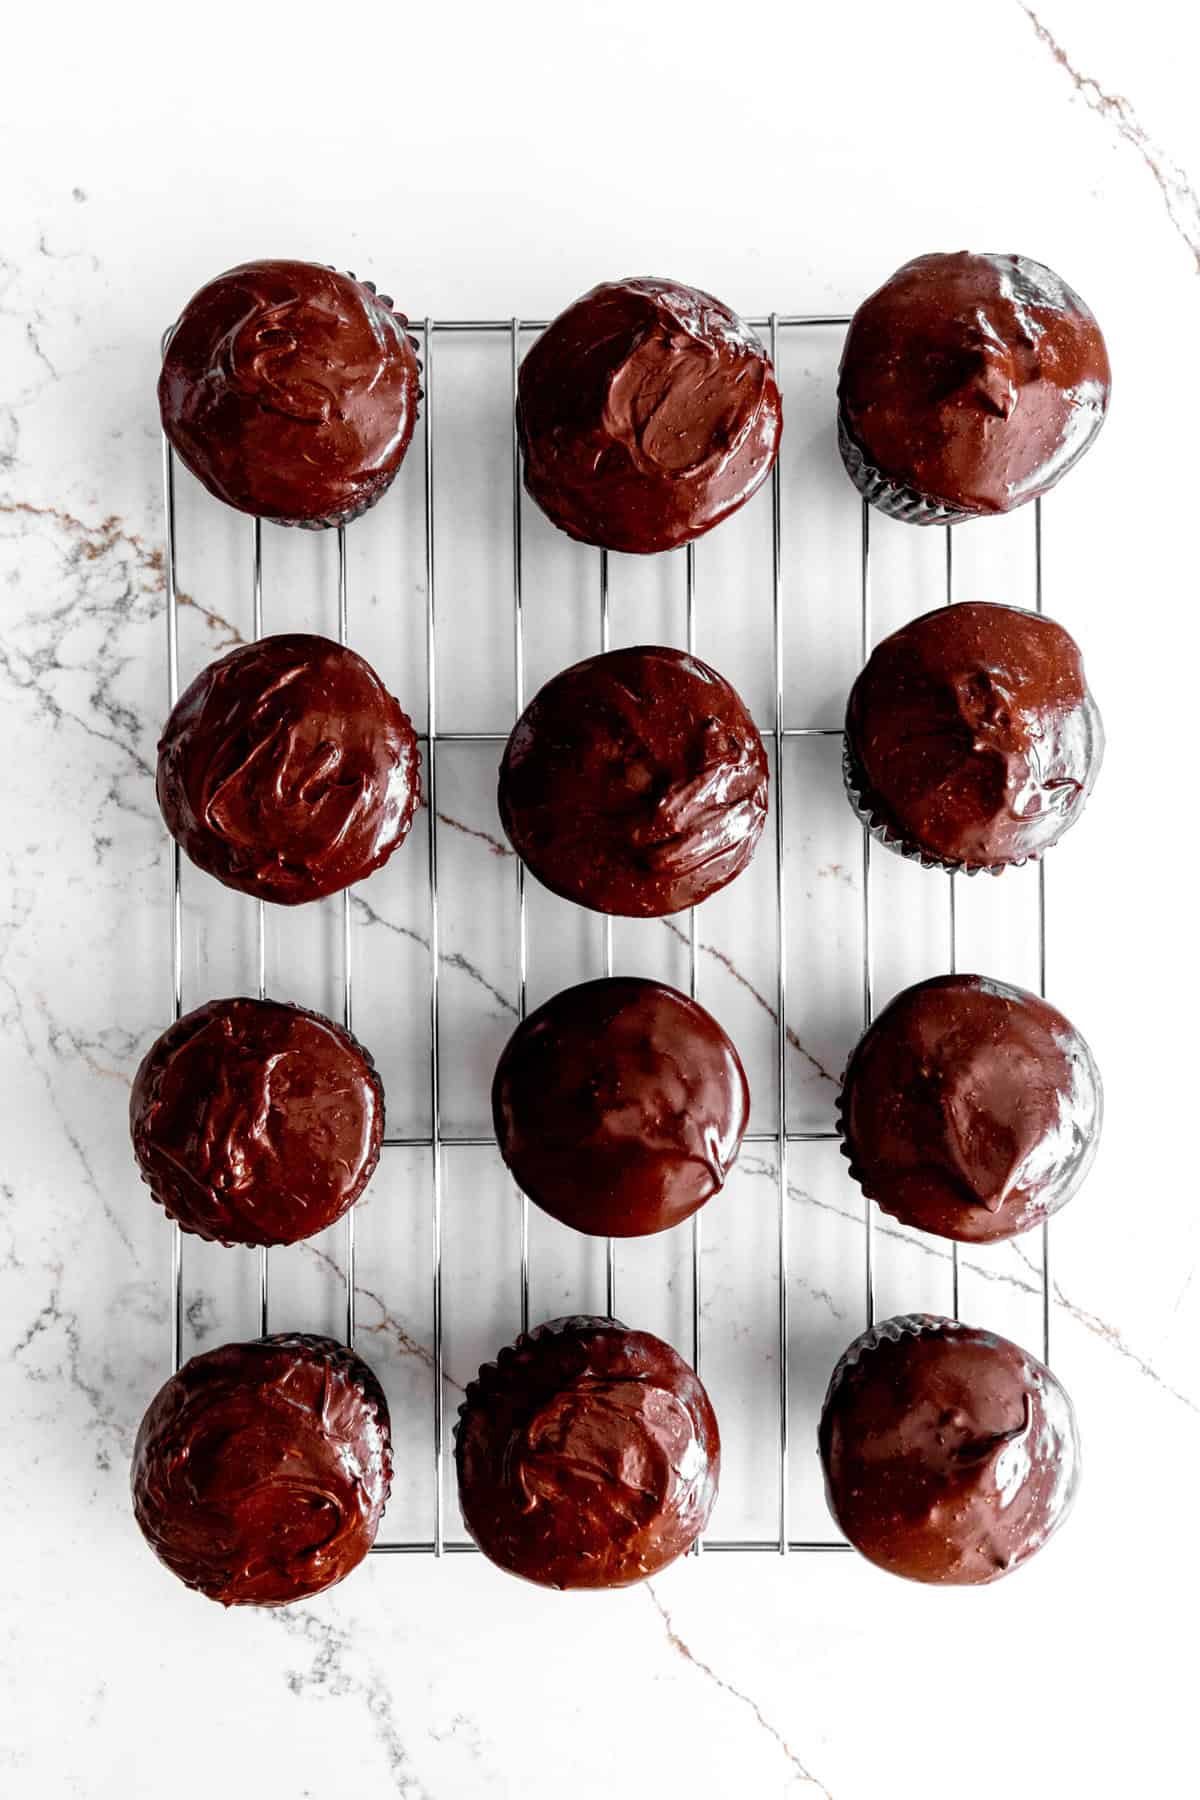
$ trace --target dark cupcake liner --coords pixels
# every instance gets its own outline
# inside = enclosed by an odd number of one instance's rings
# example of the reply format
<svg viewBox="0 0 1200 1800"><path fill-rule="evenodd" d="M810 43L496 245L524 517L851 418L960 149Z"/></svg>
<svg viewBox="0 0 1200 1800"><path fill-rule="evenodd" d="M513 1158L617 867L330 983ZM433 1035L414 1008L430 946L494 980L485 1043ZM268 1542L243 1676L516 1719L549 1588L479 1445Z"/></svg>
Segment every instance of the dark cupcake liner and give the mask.
<svg viewBox="0 0 1200 1800"><path fill-rule="evenodd" d="M381 1437L382 1487L379 1503L379 1517L371 1534L373 1543L390 1497L395 1474L395 1457L390 1410L385 1390L372 1365L351 1345L320 1332L283 1330L244 1340L246 1347L300 1351L323 1364L327 1371L344 1379L353 1389L373 1419ZM239 1349L240 1343L232 1340L225 1344L198 1350L168 1380L161 1392L187 1374L193 1365L223 1349Z"/></svg>
<svg viewBox="0 0 1200 1800"><path fill-rule="evenodd" d="M310 520L279 519L268 515L245 514L263 522L286 528L317 531L336 529L351 523L369 511L385 497L402 469L407 456L407 450L397 468L366 498L357 505L337 514ZM373 281L358 278L353 270L339 271L369 291L394 317L413 352L419 370L423 371L423 361L418 352L418 341L409 330L409 317L397 309L391 296L381 293ZM178 320L163 334L161 348L164 356L177 327ZM420 417L420 406L425 397L424 389L418 385L415 423ZM334 264L324 265L334 272L339 272Z"/></svg>
<svg viewBox="0 0 1200 1800"><path fill-rule="evenodd" d="M393 1475L390 1410L382 1383L369 1362L350 1344L321 1332L285 1331L272 1332L249 1341L268 1346L286 1347L299 1345L314 1355L318 1355L350 1381L375 1418L386 1441L388 1483Z"/></svg>
<svg viewBox="0 0 1200 1800"><path fill-rule="evenodd" d="M386 1095L382 1078L372 1053L349 1029L317 1010L291 1001L275 1001L271 1003L313 1018L329 1029L353 1051L362 1057L378 1103L379 1130L375 1145L375 1157L358 1193L334 1218L299 1239L227 1238L208 1234L182 1219L167 1201L143 1166L137 1148L136 1122L133 1116L138 1077L163 1040L173 1031L186 1023L192 1014L186 1014L162 1031L140 1061L131 1090L129 1112L130 1136L139 1177L154 1204L183 1232L199 1241L219 1244L226 1248L272 1249L306 1243L319 1231L340 1223L348 1213L361 1204L377 1172L382 1154L382 1141L386 1126ZM248 996L229 996L236 999L252 998Z"/></svg>
<svg viewBox="0 0 1200 1800"><path fill-rule="evenodd" d="M852 751L849 733L844 736L842 766L845 792L853 810L874 840L889 850L926 868L970 876L986 873L995 876L1040 860L1079 821L1102 766L1105 744L1102 720L1094 699L1088 693L1085 706L1091 739L1088 773L1081 796L1060 830L1041 848L1021 857L995 863L970 863L942 857L906 838L872 802L868 783Z"/></svg>
<svg viewBox="0 0 1200 1800"><path fill-rule="evenodd" d="M999 876L1009 869L1023 866L1037 857L1031 856L1000 864L969 864L942 858L913 843L897 832L890 822L872 806L866 783L851 750L848 735L843 745L843 778L846 794L854 812L874 840L889 850L925 868L972 876L984 873Z"/></svg>
<svg viewBox="0 0 1200 1800"><path fill-rule="evenodd" d="M507 1370L512 1363L525 1361L540 1343L580 1328L599 1330L609 1328L622 1334L629 1329L621 1321L600 1315L573 1314L560 1316L520 1332L512 1343L504 1345L492 1359L480 1365L477 1374L465 1387L463 1400L459 1405L452 1435L456 1453L460 1433L467 1414L504 1386Z"/></svg>
<svg viewBox="0 0 1200 1800"><path fill-rule="evenodd" d="M883 1210L882 1203L872 1190L867 1177L854 1159L849 1140L846 1102L847 1080L858 1047L857 1043L849 1058L844 1071L835 1109L834 1126L838 1136L839 1153L847 1162L849 1175L859 1188L866 1199ZM858 1043L866 1034L865 1030Z"/></svg>
<svg viewBox="0 0 1200 1800"><path fill-rule="evenodd" d="M867 1034L868 1026L848 1058L837 1100L834 1117L839 1153L847 1162L847 1172L867 1201L889 1217L940 1242L964 1245L964 1249L988 1249L991 1245L1016 1242L1056 1215L1078 1194L1093 1167L1098 1149L1104 1121L1104 1097L1102 1079L1094 1054L1086 1040L1075 1030L1075 1041L1086 1063L1095 1096L1095 1110L1087 1147L1071 1174L1067 1192L1026 1228L1003 1237L977 1240L930 1232L921 1227L913 1226L888 1204L855 1159L850 1142L846 1103L847 1081L858 1047Z"/></svg>
<svg viewBox="0 0 1200 1800"><path fill-rule="evenodd" d="M859 1334L844 1351L831 1373L821 1410L823 1418L848 1372L885 1342L898 1343L906 1334L915 1337L972 1329L959 1321L927 1312L897 1315L872 1325Z"/></svg>
<svg viewBox="0 0 1200 1800"><path fill-rule="evenodd" d="M1036 1555L1065 1522L1077 1496L1080 1477L1079 1432L1070 1398L1059 1380L1040 1358L993 1330L929 1312L899 1314L870 1326L851 1342L833 1368L821 1409L817 1431L818 1453L824 1475L826 1498L833 1521L842 1528L836 1484L828 1459L827 1423L845 1382L859 1366L866 1365L885 1343L899 1345L906 1338L971 1338L1020 1357L1020 1377L1026 1385L1026 1429L1035 1409L1040 1412L1036 1445L1040 1469L1032 1496L1032 1514L1026 1517L1014 1537L1006 1560L998 1560L996 1566L976 1575L902 1566L880 1553L880 1545L845 1532L851 1548L893 1575L955 1586L979 1586L1011 1572ZM980 1548L970 1542L970 1534L959 1534L957 1518L950 1528L946 1546L953 1551L956 1534L961 1536L959 1559ZM932 1543L936 1538L935 1513L924 1525ZM945 1482L930 1470L931 1486ZM1000 1519L1007 1501L999 1495ZM1022 1473L1022 1487L1029 1476Z"/></svg>
<svg viewBox="0 0 1200 1800"><path fill-rule="evenodd" d="M820 1419L824 1418L842 1383L853 1368L876 1351L884 1342L899 1343L906 1335L916 1338L927 1335L950 1336L962 1333L989 1337L1003 1344L1012 1342L990 1328L971 1325L967 1321L929 1312L915 1312L896 1315L878 1322L863 1330L847 1347L832 1370L821 1409ZM1065 1393L1059 1381L1040 1358L1019 1343L1016 1348L1033 1369L1049 1376L1053 1389Z"/></svg>
<svg viewBox="0 0 1200 1800"><path fill-rule="evenodd" d="M846 470L858 491L869 504L887 516L902 522L920 525L952 525L978 516L963 509L952 508L925 498L913 489L892 481L871 464L851 435L839 407L837 423L838 446Z"/></svg>
<svg viewBox="0 0 1200 1800"><path fill-rule="evenodd" d="M370 1544L374 1543L391 1497L395 1474L395 1456L390 1409L382 1382L372 1366L353 1346L319 1333L303 1332L279 1332L257 1339L259 1343L284 1346L302 1344L306 1349L321 1355L330 1369L346 1378L374 1420L381 1437L382 1451L382 1490L379 1501L378 1517L370 1535Z"/></svg>
<svg viewBox="0 0 1200 1800"><path fill-rule="evenodd" d="M396 479L398 469L368 498L362 501L358 505L339 514L311 520L290 520L273 518L267 515L252 515L260 518L262 522L285 528L313 531L331 530L348 525L373 509L376 504L384 498Z"/></svg>
<svg viewBox="0 0 1200 1800"><path fill-rule="evenodd" d="M307 530L326 530L348 525L368 512L385 497L402 469L407 456L407 451L397 468L375 491L356 506L337 514L314 520L282 520L270 519L265 521L286 527ZM407 315L397 309L391 296L380 292L372 280L358 278L353 270L340 271L368 290L395 318L412 350L419 369L423 372L423 362L418 353L418 341L408 330L409 320ZM425 397L423 388L419 386L417 393L417 408L413 426L420 417L420 406ZM326 265L337 273L335 265Z"/></svg>

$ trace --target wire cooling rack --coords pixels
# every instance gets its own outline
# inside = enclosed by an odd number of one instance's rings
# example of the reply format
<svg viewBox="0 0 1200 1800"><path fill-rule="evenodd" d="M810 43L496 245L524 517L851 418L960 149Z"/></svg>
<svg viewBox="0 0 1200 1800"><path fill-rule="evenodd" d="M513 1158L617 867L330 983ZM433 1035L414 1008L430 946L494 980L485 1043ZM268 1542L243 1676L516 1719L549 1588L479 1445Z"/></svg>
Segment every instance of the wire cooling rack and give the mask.
<svg viewBox="0 0 1200 1800"><path fill-rule="evenodd" d="M502 748L508 734L439 730L434 452L438 411L435 346L444 335L468 333L509 340L514 408L511 456L513 718L525 708L525 611L522 592L522 489L514 402L523 341L548 323L540 320L439 320L408 321L422 345L424 393L422 421L427 719L423 743L428 814L429 961L428 1080L431 1131L425 1135L383 1137L383 1151L422 1149L431 1157L432 1287L432 1537L377 1540L374 1552L400 1554L473 1552L474 1543L446 1538L443 1481L444 1441L443 1151L494 1145L491 1136L448 1134L442 1130L438 830L438 753L440 745L476 743ZM788 739L841 738L840 728L787 722L785 704L781 468L778 459L771 475L770 597L774 667L772 717L758 728L773 750L776 949L776 1132L747 1132L745 1143L773 1144L776 1156L778 1405L776 1530L771 1536L700 1539L695 1552L842 1552L851 1547L839 1538L793 1538L789 1529L789 1149L793 1144L835 1141L836 1131L788 1129L786 1081L787 1017L787 908L783 744ZM163 438L168 701L173 708L179 694L179 606L174 453ZM864 828L861 845L861 998L864 1029L873 1017L871 838ZM777 368L782 335L845 329L848 314L772 314L748 322L765 335ZM172 1016L181 1017L183 988L183 913L180 846L170 843ZM183 1360L184 1241L180 1228L171 1223L169 1319L172 1369ZM690 1220L690 1298L692 1363L702 1372L703 1214ZM859 593L859 662L865 661L871 645L871 515L862 503ZM516 1009L521 1019L526 1011L528 960L525 872L514 858L518 956ZM352 1030L354 993L350 890L341 893L341 1009L344 1026ZM355 1209L344 1217L345 1339L352 1345L356 1336ZM346 528L336 530L338 641L351 641ZM872 1204L862 1200L866 1324L875 1320L875 1219ZM254 635L263 630L262 524L249 521ZM1048 1225L1043 1223L1039 1248L1042 1356L1050 1354L1050 1254ZM610 647L609 554L597 551L596 601L599 648ZM520 1196L520 1305L522 1330L529 1327L529 1201ZM1046 994L1045 863L1037 865L1037 959L1039 992ZM956 876L929 875L947 883L948 970L958 968ZM270 1252L258 1252L258 1308L261 1332L269 1330L271 1299ZM686 625L688 650L696 650L695 550L686 549ZM1042 612L1042 502L1031 506L1036 610ZM249 901L256 909L258 995L267 995L265 904ZM606 1311L615 1317L619 1300L613 1240L606 1245ZM689 991L696 998L698 946L695 908L687 916ZM945 542L945 603L952 603L953 528L942 528ZM613 970L612 919L601 922L605 974ZM959 1311L959 1246L951 1246L952 1311Z"/></svg>

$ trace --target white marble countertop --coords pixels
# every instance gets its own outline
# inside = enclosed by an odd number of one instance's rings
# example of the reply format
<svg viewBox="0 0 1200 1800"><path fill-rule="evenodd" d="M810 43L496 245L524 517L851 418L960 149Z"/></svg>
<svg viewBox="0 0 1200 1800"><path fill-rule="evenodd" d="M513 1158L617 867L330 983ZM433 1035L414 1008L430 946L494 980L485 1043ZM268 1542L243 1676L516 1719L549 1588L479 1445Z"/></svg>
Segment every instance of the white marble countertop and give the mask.
<svg viewBox="0 0 1200 1800"><path fill-rule="evenodd" d="M745 15L698 0L681 15L621 3L380 12L339 21L306 5L263 18L219 1L205 13L64 8L9 23L0 154L0 675L8 725L0 909L4 1162L0 1209L0 1500L7 1587L0 1626L0 1791L6 1796L375 1796L828 1795L840 1800L1179 1795L1191 1790L1195 1507L1200 1471L1196 1178L1174 1142L1194 1110L1191 819L1173 777L1191 761L1193 695L1173 682L1200 650L1188 517L1200 207L1184 170L1200 166L1192 77L1200 35L1167 0L1116 10L1069 0L856 8L842 23L779 4ZM1071 1526L1023 1573L989 1590L938 1593L890 1580L851 1556L709 1556L617 1596L553 1596L508 1580L477 1557L377 1557L319 1601L284 1611L225 1613L180 1588L145 1550L130 1519L126 1471L137 1419L167 1371L168 1232L131 1168L124 1114L131 1071L169 1014L166 848L151 789L154 745L164 712L162 515L154 385L159 331L203 278L252 255L311 255L372 275L414 315L544 317L608 274L667 272L717 292L744 312L846 310L909 255L958 246L1022 250L1059 268L1101 317L1115 368L1113 414L1096 448L1046 508L1046 607L1080 638L1108 729L1108 759L1085 820L1048 862L1048 993L1089 1036L1105 1073L1108 1122L1093 1177L1053 1233L1053 1361L1075 1398L1085 1442L1085 1486ZM789 705L834 717L858 623L852 497L838 470L830 421L832 344L787 352ZM856 1018L828 984L854 962L859 866L830 847L846 826L796 774L788 1116L822 1119ZM798 1154L789 1170L793 1265L793 1516L797 1531L823 1528L807 1418L833 1355L861 1326L861 1223L838 1171ZM470 671L506 637L511 570L480 567L480 519L507 504L495 397L476 458L451 471L478 503L442 525L443 722L497 729ZM771 1530L771 1459L756 1473L760 1391L774 1395L773 1331L717 1223L707 1240L706 1366L737 1454L725 1527ZM511 945L450 900L442 951L451 1044L448 1108L470 1130L482 1069L511 1026ZM401 1397L430 1376L421 1229L396 1257L391 1191L363 1207L359 1342ZM425 1003L428 938L402 887L366 889L354 916L364 1034L374 1005L396 1105L406 1105L404 1002ZM185 676L247 627L245 540L185 491ZM384 509L356 527L355 618L382 660L412 658L413 711L422 706L421 576L385 568ZM705 999L770 1062L770 959L739 914L716 914L702 959ZM768 662L728 551L701 572L701 645L766 707ZM478 896L511 879L475 778L447 764L442 822L448 892ZM965 1259L963 1312L1038 1346L1037 1270L1017 1252ZM187 1003L247 980L246 922L193 886L184 961ZM250 1271L212 1251L187 1266L186 1349L253 1330ZM941 536L882 529L875 630L941 598ZM945 945L901 872L880 890L879 990L938 967ZM447 1390L512 1332L512 1305L464 1263L447 1323ZM965 528L955 591L1028 601L1028 546L1004 524ZM543 678L575 644L548 542L530 524L531 668ZM312 540L275 533L268 558L268 622L322 621ZM881 1232L880 1311L946 1303L944 1256ZM277 990L332 1003L336 965L320 926L270 940ZM278 1298L278 1323L337 1326L338 1269L310 1253ZM963 957L990 955L1029 919L1020 881L968 906ZM613 588L616 640L679 629L667 583ZM546 1251L534 1311L561 1310L596 1274ZM773 1228L770 1145L741 1174L743 1216ZM400 1505L420 1525L429 1457L405 1435ZM661 1324L686 1348L686 1291L660 1269ZM678 969L679 945L619 935L617 955ZM653 1311L655 1266L629 1264L627 1293ZM558 967L549 949L531 978L549 992Z"/></svg>

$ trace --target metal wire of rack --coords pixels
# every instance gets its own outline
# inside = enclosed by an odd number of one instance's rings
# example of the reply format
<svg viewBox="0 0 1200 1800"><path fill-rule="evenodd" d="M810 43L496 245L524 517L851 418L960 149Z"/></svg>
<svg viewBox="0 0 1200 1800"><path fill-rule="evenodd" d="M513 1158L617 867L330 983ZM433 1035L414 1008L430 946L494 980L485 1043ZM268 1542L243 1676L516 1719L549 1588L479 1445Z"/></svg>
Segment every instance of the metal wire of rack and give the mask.
<svg viewBox="0 0 1200 1800"><path fill-rule="evenodd" d="M431 1135L384 1136L383 1149L422 1149L431 1155L433 1375L433 1530L431 1538L375 1541L373 1554L473 1554L475 1544L446 1538L443 1495L444 1411L442 1224L442 1150L491 1147L491 1137L442 1133L440 1100L440 955L437 835L437 751L440 744L505 744L505 733L439 731L435 543L435 341L443 333L508 334L514 404L523 336L544 330L548 321L523 319L441 320L427 317L408 326L423 342L423 460L427 721L424 735L430 920L429 1087ZM786 1103L787 1018L784 742L790 739L840 738L841 728L785 724L781 477L778 458L770 479L773 673L773 720L759 731L773 748L777 977L776 1131L746 1133L745 1143L771 1144L776 1151L778 1357L777 1530L771 1538L697 1539L693 1552L836 1553L851 1549L845 1539L794 1539L789 1534L788 1151L791 1144L837 1141L833 1130L789 1130ZM180 695L174 454L164 435L162 447L168 700L172 709ZM512 430L513 674L514 718L525 706L525 642L522 585L522 490L514 405ZM873 1019L871 836L863 828L861 871L862 1010L864 1029ZM173 1018L182 1014L183 947L180 846L171 839L169 863ZM747 322L768 337L772 360L778 367L779 333L847 327L849 314L771 314ZM181 1366L183 1349L183 1233L171 1222L169 1325L173 1371ZM700 1373L702 1344L701 1213L690 1220L692 1363ZM860 663L871 649L871 509L861 504ZM516 857L518 1019L526 1014L529 967L525 870ZM341 893L342 1015L346 1029L353 1029L352 891ZM345 1340L353 1346L356 1327L355 1212L345 1215ZM864 1308L867 1324L875 1323L875 1208L864 1198ZM350 642L349 601L345 527L336 529L338 642ZM1041 1311L1043 1359L1049 1362L1051 1298L1049 1223L1041 1226ZM529 1328L529 1201L520 1196L520 1314L522 1331ZM263 630L262 525L250 521L254 634ZM1037 952L1040 994L1046 992L1046 913L1044 860L1037 865ZM598 551L598 637L601 650L609 647L609 554ZM686 550L686 635L690 653L696 642L696 580L694 546ZM1043 612L1042 501L1033 504L1035 611ZM959 959L956 875L948 876L948 968L955 973ZM270 1252L260 1249L258 1267L260 1329L266 1335L270 1317ZM256 905L257 995L267 995L265 903ZM697 910L688 914L687 942L690 995L698 993ZM606 1240L606 1309L616 1312L614 1241ZM946 527L944 604L953 604L953 529ZM600 920L603 971L613 972L612 919ZM952 1312L959 1313L959 1247L951 1244Z"/></svg>

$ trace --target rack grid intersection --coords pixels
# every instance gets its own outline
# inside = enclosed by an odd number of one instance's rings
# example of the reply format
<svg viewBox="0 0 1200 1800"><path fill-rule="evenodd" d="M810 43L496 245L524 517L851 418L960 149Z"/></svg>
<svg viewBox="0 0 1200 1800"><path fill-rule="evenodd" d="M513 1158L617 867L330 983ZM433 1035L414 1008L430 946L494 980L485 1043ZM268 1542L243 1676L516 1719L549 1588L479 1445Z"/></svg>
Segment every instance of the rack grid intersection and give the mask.
<svg viewBox="0 0 1200 1800"><path fill-rule="evenodd" d="M422 1149L430 1152L433 1247L433 1536L427 1539L377 1540L372 1553L390 1555L475 1553L473 1542L446 1538L443 1514L444 1408L442 1244L442 1151L493 1146L492 1137L443 1134L440 1115L440 948L437 847L437 752L439 744L505 744L504 733L439 731L437 723L437 643L434 448L434 341L439 334L509 335L514 403L523 335L544 330L548 321L426 319L408 321L423 343L423 456L427 725L424 734L430 924L429 1084L431 1131L429 1135L383 1136L383 1149ZM698 1539L694 1553L841 1553L851 1548L844 1539L794 1539L789 1536L788 1341L788 1151L791 1144L836 1141L836 1131L789 1131L786 1122L786 913L782 743L790 739L843 736L839 728L785 724L781 481L778 457L770 477L773 674L773 720L758 729L774 752L774 786L777 978L776 1131L747 1133L743 1142L776 1145L778 1352L777 1532L771 1538ZM162 444L168 700L172 709L179 696L178 593L174 454L164 435ZM525 709L521 475L514 405L512 432L513 667L514 718ZM171 839L169 860L173 1018L183 1014L183 946L180 847ZM873 1019L871 924L871 836L862 832L862 1008L864 1029ZM172 1370L183 1362L183 1233L171 1222L169 1326ZM772 361L778 367L779 332L847 327L849 314L771 314L747 322L767 334ZM870 509L861 506L860 664L871 649ZM701 1366L701 1213L690 1220L692 1363ZM352 891L341 895L342 1011L345 1028L353 1028ZM524 1019L527 1001L528 949L524 866L515 858L518 929L517 1014ZM353 1347L356 1327L355 1216L352 1207L345 1217L345 1340ZM336 528L338 642L351 639L345 526ZM875 1323L874 1208L864 1197L864 1309L867 1325ZM254 635L263 633L262 521L250 520ZM1049 1363L1051 1298L1049 1224L1041 1226L1042 1357ZM529 1201L520 1197L520 1311L522 1331L529 1325ZM1045 860L1036 867L1039 993L1046 992ZM598 636L601 649L609 645L609 555L598 551ZM1033 502L1035 610L1043 611L1042 501ZM688 650L694 652L696 632L694 545L686 551L686 625ZM257 996L267 996L265 903L257 900ZM270 1252L260 1249L258 1267L260 1329L269 1332ZM949 971L957 970L956 877L947 874ZM698 945L695 908L688 913L689 992L696 997ZM945 539L945 604L953 603L953 527L942 527ZM616 1282L613 1240L606 1243L606 1307L615 1314ZM612 920L600 919L603 970L612 972ZM959 1315L959 1252L951 1245L952 1311Z"/></svg>

